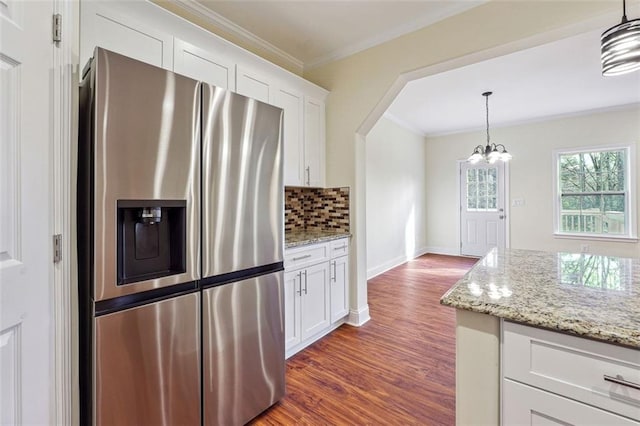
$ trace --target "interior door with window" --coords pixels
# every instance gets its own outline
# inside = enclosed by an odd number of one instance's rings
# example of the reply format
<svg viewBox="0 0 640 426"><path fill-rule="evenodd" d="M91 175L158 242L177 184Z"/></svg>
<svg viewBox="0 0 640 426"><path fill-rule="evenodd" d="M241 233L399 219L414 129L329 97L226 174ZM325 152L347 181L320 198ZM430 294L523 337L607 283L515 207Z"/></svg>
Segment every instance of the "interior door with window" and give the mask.
<svg viewBox="0 0 640 426"><path fill-rule="evenodd" d="M504 248L506 239L505 184L505 166L503 162L493 164L481 163L473 164L465 162L460 164L460 249L461 255L474 256L483 256L491 249L495 247Z"/></svg>

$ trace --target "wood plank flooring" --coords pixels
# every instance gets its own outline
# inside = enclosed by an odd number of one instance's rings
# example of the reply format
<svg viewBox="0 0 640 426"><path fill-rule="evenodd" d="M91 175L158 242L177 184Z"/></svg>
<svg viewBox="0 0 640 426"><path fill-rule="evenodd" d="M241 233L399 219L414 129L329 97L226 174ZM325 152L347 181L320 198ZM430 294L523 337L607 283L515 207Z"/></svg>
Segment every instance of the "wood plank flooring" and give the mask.
<svg viewBox="0 0 640 426"><path fill-rule="evenodd" d="M287 360L286 376L287 394L284 399L251 422L256 425L282 425L305 424L314 425L337 424L343 425L386 424L454 425L455 420L455 313L453 309L439 305L439 298L460 278L469 270L476 260L466 258L428 254L391 270L370 280L368 287L368 298L371 320L362 327L344 326Z"/></svg>

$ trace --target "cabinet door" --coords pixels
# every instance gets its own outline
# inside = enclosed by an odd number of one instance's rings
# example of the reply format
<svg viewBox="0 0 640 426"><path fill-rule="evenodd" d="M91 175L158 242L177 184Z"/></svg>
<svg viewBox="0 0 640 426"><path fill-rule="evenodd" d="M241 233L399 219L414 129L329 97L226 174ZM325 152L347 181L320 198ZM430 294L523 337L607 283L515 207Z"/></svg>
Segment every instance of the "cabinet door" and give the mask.
<svg viewBox="0 0 640 426"><path fill-rule="evenodd" d="M267 103L273 103L274 99L273 86L267 77L259 75L259 74L240 66L236 66L236 92L242 95Z"/></svg>
<svg viewBox="0 0 640 426"><path fill-rule="evenodd" d="M325 116L325 106L323 102L307 97L305 100L304 111L305 115L304 126L304 154L305 158L304 183L308 186L319 187L324 186L325 150L325 132L324 128Z"/></svg>
<svg viewBox="0 0 640 426"><path fill-rule="evenodd" d="M503 382L502 425L563 425L638 425L634 421L593 407L585 404L506 379Z"/></svg>
<svg viewBox="0 0 640 426"><path fill-rule="evenodd" d="M331 283L330 287L331 291L331 322L333 323L347 316L349 312L349 282L348 278L349 266L348 256L342 256L331 261Z"/></svg>
<svg viewBox="0 0 640 426"><path fill-rule="evenodd" d="M302 295L301 299L302 337L302 341L321 331L330 325L330 306L329 267L329 262L323 262L323 263L309 267L302 271Z"/></svg>
<svg viewBox="0 0 640 426"><path fill-rule="evenodd" d="M292 186L300 186L304 185L304 167L303 124L304 104L303 95L292 91L282 89L278 89L275 93L275 105L284 110L283 130L284 152L284 184Z"/></svg>
<svg viewBox="0 0 640 426"><path fill-rule="evenodd" d="M211 84L215 86L230 90L235 90L235 64L213 53L197 47L179 39L174 39L174 71L197 80Z"/></svg>
<svg viewBox="0 0 640 426"><path fill-rule="evenodd" d="M287 351L294 346L301 342L301 321L300 317L301 303L301 271L284 272L284 296L285 348Z"/></svg>
<svg viewBox="0 0 640 426"><path fill-rule="evenodd" d="M93 56L94 48L98 46L150 64L173 71L173 39L171 35L146 26L106 6L92 2L83 2L81 9L80 61L81 67Z"/></svg>

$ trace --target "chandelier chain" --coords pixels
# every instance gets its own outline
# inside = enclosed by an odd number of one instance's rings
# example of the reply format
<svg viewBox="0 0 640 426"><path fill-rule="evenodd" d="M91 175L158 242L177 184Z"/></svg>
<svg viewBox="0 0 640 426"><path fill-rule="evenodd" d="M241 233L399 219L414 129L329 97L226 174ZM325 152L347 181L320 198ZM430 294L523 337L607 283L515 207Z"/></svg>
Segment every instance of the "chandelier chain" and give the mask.
<svg viewBox="0 0 640 426"><path fill-rule="evenodd" d="M488 104L489 95L487 95L485 96L486 100L486 123L487 141L487 145L490 145L489 123L489 102Z"/></svg>

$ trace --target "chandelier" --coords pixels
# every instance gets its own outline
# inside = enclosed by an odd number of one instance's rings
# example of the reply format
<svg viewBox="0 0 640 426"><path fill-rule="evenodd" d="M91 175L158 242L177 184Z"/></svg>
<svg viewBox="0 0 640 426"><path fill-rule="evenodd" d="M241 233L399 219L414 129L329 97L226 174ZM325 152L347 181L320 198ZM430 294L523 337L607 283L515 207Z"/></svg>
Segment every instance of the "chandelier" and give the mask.
<svg viewBox="0 0 640 426"><path fill-rule="evenodd" d="M640 19L628 20L626 14L626 2L623 0L623 14L621 23L606 30L601 37L601 51L602 73L605 76L611 76L623 74L640 69Z"/></svg>
<svg viewBox="0 0 640 426"><path fill-rule="evenodd" d="M480 145L476 146L467 161L473 164L477 163L482 160L483 160L489 163L494 163L499 160L506 162L510 160L513 157L507 151L503 144L490 143L489 122L489 110L488 101L489 97L493 92L489 92L482 93L486 100L486 125L487 141L486 146Z"/></svg>

